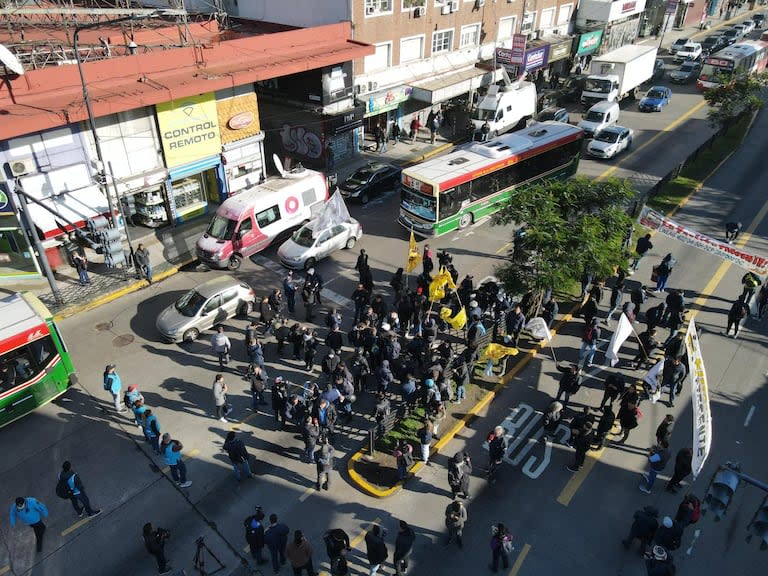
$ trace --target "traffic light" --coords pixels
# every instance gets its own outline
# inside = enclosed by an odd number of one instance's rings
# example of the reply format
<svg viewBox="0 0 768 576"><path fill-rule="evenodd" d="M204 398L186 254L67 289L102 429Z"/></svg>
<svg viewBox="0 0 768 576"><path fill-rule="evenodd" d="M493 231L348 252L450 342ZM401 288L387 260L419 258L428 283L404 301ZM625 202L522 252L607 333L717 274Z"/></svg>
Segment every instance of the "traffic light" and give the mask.
<svg viewBox="0 0 768 576"><path fill-rule="evenodd" d="M122 236L120 230L116 228L110 228L107 219L102 216L98 216L88 221L88 227L93 237L94 241L97 245L96 249L97 253L103 254L105 258L105 264L112 268L120 266L126 263L126 258L122 243Z"/></svg>
<svg viewBox="0 0 768 576"><path fill-rule="evenodd" d="M752 520L748 526L749 534L746 539L747 542L750 542L754 536L758 536L761 540L760 545L760 550L764 550L768 549L768 495L763 501Z"/></svg>
<svg viewBox="0 0 768 576"><path fill-rule="evenodd" d="M715 521L720 521L725 513L728 506L740 482L740 476L736 470L727 467L723 467L718 470L709 486L704 500L705 506L701 512L705 514L709 509L713 512Z"/></svg>

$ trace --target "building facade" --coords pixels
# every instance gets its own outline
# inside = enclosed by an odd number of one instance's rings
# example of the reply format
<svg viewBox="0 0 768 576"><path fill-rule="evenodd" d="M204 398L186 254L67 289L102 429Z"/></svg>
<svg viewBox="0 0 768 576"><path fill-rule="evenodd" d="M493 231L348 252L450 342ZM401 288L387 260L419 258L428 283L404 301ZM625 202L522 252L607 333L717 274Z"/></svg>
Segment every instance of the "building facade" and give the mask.
<svg viewBox="0 0 768 576"><path fill-rule="evenodd" d="M646 4L646 0L581 0L576 15L576 28L581 33L587 33L602 29L602 38L597 53L602 54L636 41L640 34Z"/></svg>

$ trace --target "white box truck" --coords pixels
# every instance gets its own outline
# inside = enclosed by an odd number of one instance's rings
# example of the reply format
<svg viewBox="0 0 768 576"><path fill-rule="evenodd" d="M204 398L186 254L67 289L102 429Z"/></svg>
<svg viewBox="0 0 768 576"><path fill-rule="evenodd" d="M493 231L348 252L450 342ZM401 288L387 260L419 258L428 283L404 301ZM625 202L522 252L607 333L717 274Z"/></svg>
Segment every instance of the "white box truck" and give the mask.
<svg viewBox="0 0 768 576"><path fill-rule="evenodd" d="M590 69L581 98L582 105L587 108L600 101L620 101L629 96L634 97L636 89L642 84L652 78L657 54L657 47L641 45L626 45L591 60Z"/></svg>
<svg viewBox="0 0 768 576"><path fill-rule="evenodd" d="M525 127L528 119L536 113L537 97L535 85L530 82L521 81L502 86L494 84L489 87L488 92L480 101L472 113L472 121L475 131L475 139L481 139L483 124L488 123L488 138L494 137L516 127Z"/></svg>

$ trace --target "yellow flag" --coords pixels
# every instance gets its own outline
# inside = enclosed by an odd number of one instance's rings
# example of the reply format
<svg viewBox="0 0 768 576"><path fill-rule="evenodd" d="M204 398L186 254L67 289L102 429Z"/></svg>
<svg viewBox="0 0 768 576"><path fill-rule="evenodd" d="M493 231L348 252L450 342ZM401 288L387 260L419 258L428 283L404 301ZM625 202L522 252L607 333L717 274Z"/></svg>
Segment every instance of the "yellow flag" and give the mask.
<svg viewBox="0 0 768 576"><path fill-rule="evenodd" d="M447 282L446 286L450 289L454 291L458 288L457 287L450 273L446 269L447 277Z"/></svg>
<svg viewBox="0 0 768 576"><path fill-rule="evenodd" d="M429 300L432 301L442 300L445 296L445 286L451 279L450 275L444 266L438 272L433 278L429 286Z"/></svg>
<svg viewBox="0 0 768 576"><path fill-rule="evenodd" d="M452 311L450 308L446 307L442 307L440 311L439 316L443 321L448 322L451 317Z"/></svg>
<svg viewBox="0 0 768 576"><path fill-rule="evenodd" d="M494 343L490 343L483 351L480 358L481 361L488 360L492 360L493 362L497 362L507 356L513 356L519 353L518 349L513 347L508 347Z"/></svg>
<svg viewBox="0 0 768 576"><path fill-rule="evenodd" d="M421 256L419 252L413 231L411 228L409 243L408 255L406 267L406 272L410 273L417 267L421 260Z"/></svg>
<svg viewBox="0 0 768 576"><path fill-rule="evenodd" d="M455 329L458 330L462 329L465 325L467 320L466 310L463 306L460 311L447 322Z"/></svg>

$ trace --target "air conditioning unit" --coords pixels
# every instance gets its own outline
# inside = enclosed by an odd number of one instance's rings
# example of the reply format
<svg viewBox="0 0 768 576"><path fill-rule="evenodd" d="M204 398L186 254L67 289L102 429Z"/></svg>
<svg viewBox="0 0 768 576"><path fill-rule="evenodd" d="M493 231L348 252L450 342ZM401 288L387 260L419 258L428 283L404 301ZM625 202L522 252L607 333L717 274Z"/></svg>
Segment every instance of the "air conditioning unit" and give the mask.
<svg viewBox="0 0 768 576"><path fill-rule="evenodd" d="M375 12L375 6L371 5L367 6L366 7L366 15L373 15Z"/></svg>
<svg viewBox="0 0 768 576"><path fill-rule="evenodd" d="M426 12L426 8L423 6L419 6L414 9L414 17L421 17L425 16Z"/></svg>
<svg viewBox="0 0 768 576"><path fill-rule="evenodd" d="M459 10L459 0L451 0L450 4L450 8L451 12L455 12Z"/></svg>
<svg viewBox="0 0 768 576"><path fill-rule="evenodd" d="M441 9L441 14L443 15L447 15L451 13L451 4L449 3L444 5L443 5Z"/></svg>
<svg viewBox="0 0 768 576"><path fill-rule="evenodd" d="M25 158L23 159L13 160L9 162L9 168L12 176L17 177L25 175L35 171L35 164L32 158Z"/></svg>
<svg viewBox="0 0 768 576"><path fill-rule="evenodd" d="M367 85L367 90L368 92L376 90L378 88L378 84L377 82L369 81Z"/></svg>

